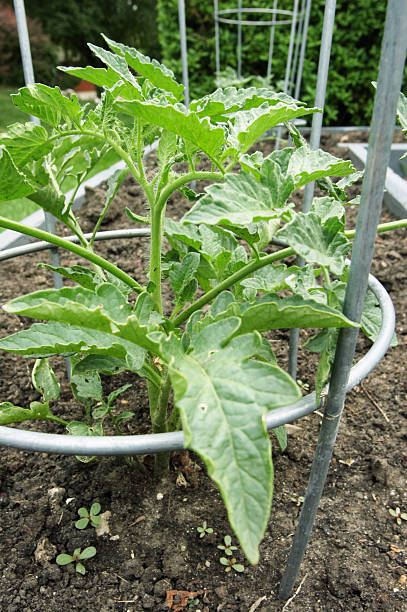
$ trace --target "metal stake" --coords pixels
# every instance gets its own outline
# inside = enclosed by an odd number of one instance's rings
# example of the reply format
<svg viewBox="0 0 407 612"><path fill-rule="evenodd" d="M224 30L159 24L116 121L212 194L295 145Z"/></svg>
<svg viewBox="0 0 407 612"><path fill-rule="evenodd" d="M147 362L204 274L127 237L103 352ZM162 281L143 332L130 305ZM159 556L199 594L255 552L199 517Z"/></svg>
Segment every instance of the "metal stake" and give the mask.
<svg viewBox="0 0 407 612"><path fill-rule="evenodd" d="M323 27L319 60L316 91L314 105L322 109L324 108L329 65L336 6L336 0L327 0L325 7ZM298 351L299 329L293 328L290 332L289 354L288 359L289 363L288 370L293 379L296 379ZM314 113L312 122L312 126L310 140L310 148L314 150L319 148L321 131L322 125L323 113ZM312 203L315 182L305 185L302 211L306 213L310 210ZM299 266L304 265L300 258L297 262Z"/></svg>
<svg viewBox="0 0 407 612"><path fill-rule="evenodd" d="M407 3L403 0L389 0L382 49L377 90L374 107L366 170L362 188L361 201L348 284L345 298L344 315L355 321L360 321L367 285L367 280L373 254L376 232L380 214L386 174L390 153L397 104L401 85L407 46ZM356 328L341 329L338 341L327 402L303 507L295 535L288 562L282 581L279 595L281 599L287 599L292 591L312 528L319 504L328 470L338 430L346 394L346 386L354 355L358 333Z"/></svg>
<svg viewBox="0 0 407 612"><path fill-rule="evenodd" d="M184 0L178 0L178 16L179 20L180 42L181 51L182 69L182 75L184 87L184 91L185 105L189 107L189 85L188 64L187 51L186 32L185 9L185 5Z"/></svg>

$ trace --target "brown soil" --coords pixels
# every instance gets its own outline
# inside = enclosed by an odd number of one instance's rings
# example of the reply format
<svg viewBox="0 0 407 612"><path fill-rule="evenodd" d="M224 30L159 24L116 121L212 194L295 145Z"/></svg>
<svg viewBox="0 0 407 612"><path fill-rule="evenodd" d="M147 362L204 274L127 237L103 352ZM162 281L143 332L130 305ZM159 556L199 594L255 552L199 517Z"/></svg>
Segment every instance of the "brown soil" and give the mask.
<svg viewBox="0 0 407 612"><path fill-rule="evenodd" d="M301 587L289 605L278 600L277 591L301 508L293 501L304 494L320 423L317 412L301 420L291 432L287 451L283 454L274 448L276 482L272 514L261 548L261 562L255 567L249 567L239 549L235 554L238 561L245 564L245 573L225 572L218 559L223 555L216 547L230 531L222 501L199 460L193 454L177 453L167 478L160 482L135 474L121 458L101 458L86 465L68 457L0 449L0 571L1 578L0 609L8 612L107 611L180 610L265 612L270 611L407 611L407 520L398 526L388 509L399 507L407 513L406 469L407 411L407 384L405 350L407 327L405 307L407 295L407 232L399 231L377 237L373 273L384 283L396 306L398 343L362 384L349 393L325 490L296 588ZM26 291L52 285L51 275L34 264L47 260L47 254L34 254L2 263L1 303ZM31 361L4 354L0 355L0 398L25 406L39 395L30 386ZM146 262L145 239L99 243L98 251L141 280ZM102 229L130 226L123 212L125 205L142 215L144 209L138 188L130 179L121 189ZM133 387L122 396L122 405L137 412L137 417L126 426L126 433L148 432L145 383L132 375ZM89 506L97 500L109 515L109 533L98 537L92 527L79 532L74 526L79 506ZM97 555L86 562L87 575L77 574L72 566L59 567L55 562L56 554L95 545ZM65 380L63 359L52 361L63 388L56 415L81 418ZM103 203L104 186L90 192L82 213L86 230L92 228ZM30 322L1 312L2 335L10 334ZM336 146L342 135L324 137L322 147L341 157L347 151ZM180 218L187 203L177 194L170 203L169 214ZM299 379L313 384L308 353L300 364ZM60 425L24 424L25 428L63 433ZM215 531L201 539L196 529L205 521ZM125 379L105 380L106 390L118 387ZM342 140L365 139L364 134L342 136ZM349 210L350 226L354 224L356 210ZM365 351L369 342L361 339L359 349ZM279 356L287 352L276 344ZM286 340L286 333L280 332L278 340ZM391 218L384 210L383 219Z"/></svg>

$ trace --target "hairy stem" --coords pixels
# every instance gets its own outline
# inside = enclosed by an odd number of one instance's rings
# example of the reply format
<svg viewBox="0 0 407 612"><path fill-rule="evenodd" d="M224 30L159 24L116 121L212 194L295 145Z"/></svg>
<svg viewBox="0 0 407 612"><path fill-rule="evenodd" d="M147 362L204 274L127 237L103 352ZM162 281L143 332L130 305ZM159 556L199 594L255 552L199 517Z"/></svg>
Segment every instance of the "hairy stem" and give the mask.
<svg viewBox="0 0 407 612"><path fill-rule="evenodd" d="M198 171L196 172L190 172L181 176L173 182L166 187L161 193L156 205L157 208L162 209L165 205L170 196L178 189L182 186L191 182L198 180L218 180L223 181L224 177L223 173L214 172L210 172Z"/></svg>
<svg viewBox="0 0 407 612"><path fill-rule="evenodd" d="M33 228L10 220L0 216L0 226L38 239L62 248L75 254L95 264L121 280L139 294L145 291L140 284L126 273L116 266L98 255L74 243L40 229Z"/></svg>

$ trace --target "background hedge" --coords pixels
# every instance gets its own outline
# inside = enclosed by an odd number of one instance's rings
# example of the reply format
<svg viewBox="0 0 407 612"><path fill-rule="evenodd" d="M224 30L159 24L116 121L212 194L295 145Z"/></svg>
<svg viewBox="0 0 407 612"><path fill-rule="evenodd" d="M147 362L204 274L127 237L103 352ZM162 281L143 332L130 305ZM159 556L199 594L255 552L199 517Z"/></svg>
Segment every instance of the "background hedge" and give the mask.
<svg viewBox="0 0 407 612"><path fill-rule="evenodd" d="M338 0L337 4L324 123L326 125L369 125L374 97L371 81L377 79L378 65L387 3L383 0ZM187 40L191 97L197 97L214 90L215 50L213 2L198 0L186 0ZM315 91L325 0L313 0L311 12L307 46L300 99L312 105ZM181 68L178 23L177 0L158 0L158 34L162 52L162 59L181 79ZM243 73L266 76L270 28L266 27L243 27ZM272 68L275 81L283 79L285 72L286 50L288 46L290 26L279 26L276 30L276 53ZM236 27L220 23L221 43L221 66L236 66ZM272 7L272 0L257 0L252 3L245 2L246 6ZM237 0L219 0L219 8L237 7ZM279 0L279 8L292 8L293 0Z"/></svg>

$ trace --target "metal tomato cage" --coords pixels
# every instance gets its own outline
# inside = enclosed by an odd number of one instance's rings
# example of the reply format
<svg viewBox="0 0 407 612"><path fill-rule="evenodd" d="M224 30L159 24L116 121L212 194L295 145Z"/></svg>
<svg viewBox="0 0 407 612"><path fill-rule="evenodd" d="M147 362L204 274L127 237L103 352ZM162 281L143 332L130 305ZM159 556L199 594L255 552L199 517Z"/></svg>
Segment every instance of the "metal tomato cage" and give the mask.
<svg viewBox="0 0 407 612"><path fill-rule="evenodd" d="M273 0L273 8L247 7L242 7L242 0L238 0L236 8L220 9L218 0L214 0L215 40L216 68L216 75L220 72L221 63L220 24L237 25L237 77L242 78L242 27L270 27L268 59L266 77L270 79L276 33L276 27L290 26L290 36L288 48L283 89L285 93L293 94L296 99L300 95L300 91L311 4L311 0L299 0L292 0L292 10L281 9L278 4L278 0Z"/></svg>
<svg viewBox="0 0 407 612"><path fill-rule="evenodd" d="M294 587L321 498L338 430L347 391L356 385L376 366L387 350L394 332L394 310L390 298L381 284L369 274L384 188L386 171L389 159L397 105L407 48L407 5L405 0L388 0L388 5L365 174L344 307L344 315L355 321L360 321L366 289L368 284L378 299L382 313L382 325L379 337L366 355L352 368L358 332L357 328L343 328L340 332L318 440L302 509L286 568L281 583L279 595L281 599L288 599ZM0 444L12 448L68 455L116 455L164 452L183 448L183 432L130 436L109 436L98 438L49 434L20 430L9 427L0 427ZM336 1L326 0L315 104L323 108L326 87ZM315 404L315 394L310 394L293 405L270 411L266 417L267 430L302 417L318 408ZM0 253L0 261L35 251L53 248L42 242L6 250ZM27 58L28 37L22 0L15 0L17 19L22 20L20 43L24 62ZM148 230L133 229L98 233L97 240L148 235ZM312 118L311 147L318 148L322 118L320 113ZM296 368L296 338L293 332L290 350L290 369ZM303 211L309 210L313 193L312 184L305 193ZM24 68L27 85L30 77Z"/></svg>

